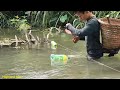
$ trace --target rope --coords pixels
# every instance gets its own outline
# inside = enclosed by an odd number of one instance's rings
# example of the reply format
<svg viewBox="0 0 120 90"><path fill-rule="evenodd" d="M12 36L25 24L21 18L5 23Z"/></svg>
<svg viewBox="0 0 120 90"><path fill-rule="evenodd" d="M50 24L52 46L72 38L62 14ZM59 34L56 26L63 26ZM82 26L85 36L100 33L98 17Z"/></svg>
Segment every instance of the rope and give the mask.
<svg viewBox="0 0 120 90"><path fill-rule="evenodd" d="M68 48L58 43L57 44L62 47L66 50L68 50L72 52L74 52L78 54L80 54L80 53Z"/></svg>
<svg viewBox="0 0 120 90"><path fill-rule="evenodd" d="M92 60L100 65L102 65L115 71L120 73L120 71L109 66L104 64L94 60Z"/></svg>
<svg viewBox="0 0 120 90"><path fill-rule="evenodd" d="M99 62L100 61L92 60L93 61L98 64L106 67L110 69L120 73L120 71L109 66ZM76 53L80 53L78 52L77 52L64 46L60 44L57 43L58 45L64 48L66 49L64 50L69 50Z"/></svg>
<svg viewBox="0 0 120 90"><path fill-rule="evenodd" d="M93 61L100 65L104 66L110 69L120 73L120 71L109 66L99 62L95 60L91 60ZM57 44L62 47L66 50L68 50L72 52L74 52L78 54L80 54L80 53L68 48L58 43ZM50 39L50 41L51 41L51 40Z"/></svg>

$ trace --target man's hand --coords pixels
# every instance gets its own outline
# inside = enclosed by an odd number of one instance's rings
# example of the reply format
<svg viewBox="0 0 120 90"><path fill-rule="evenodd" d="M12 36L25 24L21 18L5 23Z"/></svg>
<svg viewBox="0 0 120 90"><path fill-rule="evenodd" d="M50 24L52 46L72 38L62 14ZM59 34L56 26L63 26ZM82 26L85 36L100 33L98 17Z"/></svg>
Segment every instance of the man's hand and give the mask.
<svg viewBox="0 0 120 90"><path fill-rule="evenodd" d="M71 26L73 26L69 23L67 23L65 27L66 28L65 31L67 34L72 34L72 33L69 28Z"/></svg>
<svg viewBox="0 0 120 90"><path fill-rule="evenodd" d="M79 36L74 36L74 34L72 40L75 44L76 43L80 40ZM70 31L66 29L65 28L65 32L68 34L72 35L71 31Z"/></svg>
<svg viewBox="0 0 120 90"><path fill-rule="evenodd" d="M76 43L80 40L79 36L77 36L73 35L73 33L71 32L69 27L71 26L71 27L73 26L69 23L67 23L66 26L65 32L68 34L70 34L74 36L73 37L72 40L75 44Z"/></svg>
<svg viewBox="0 0 120 90"><path fill-rule="evenodd" d="M72 35L71 31L70 31L67 29L65 29L65 32L68 34Z"/></svg>
<svg viewBox="0 0 120 90"><path fill-rule="evenodd" d="M76 43L80 40L80 37L78 36L74 36L72 40L75 44Z"/></svg>

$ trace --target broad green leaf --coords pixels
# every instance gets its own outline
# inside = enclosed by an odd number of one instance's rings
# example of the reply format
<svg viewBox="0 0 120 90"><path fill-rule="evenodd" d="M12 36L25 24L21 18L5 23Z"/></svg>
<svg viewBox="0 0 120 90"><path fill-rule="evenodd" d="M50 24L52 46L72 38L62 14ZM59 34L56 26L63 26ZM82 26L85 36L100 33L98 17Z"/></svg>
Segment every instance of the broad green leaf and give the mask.
<svg viewBox="0 0 120 90"><path fill-rule="evenodd" d="M60 20L63 24L65 21L66 19L67 21L67 14L65 15L60 17Z"/></svg>

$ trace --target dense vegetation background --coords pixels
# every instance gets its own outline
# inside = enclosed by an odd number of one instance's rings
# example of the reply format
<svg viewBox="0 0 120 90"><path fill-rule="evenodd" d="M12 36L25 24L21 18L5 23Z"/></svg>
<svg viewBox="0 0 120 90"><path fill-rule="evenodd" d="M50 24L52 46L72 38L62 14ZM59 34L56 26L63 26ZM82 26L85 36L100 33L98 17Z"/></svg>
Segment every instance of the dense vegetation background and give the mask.
<svg viewBox="0 0 120 90"><path fill-rule="evenodd" d="M24 24L24 25L21 26L25 28L25 24L27 25L31 26L33 28L40 28L41 31L42 29L43 28L56 27L58 28L59 26L64 27L67 22L69 22L73 24L74 26L78 26L78 23L80 27L81 26L84 24L78 22L80 21L74 16L74 12L72 11L1 11L0 14L0 27L1 29L6 28L13 28L18 29L21 24ZM117 18L120 18L120 11L93 11L97 18L107 17L106 16Z"/></svg>

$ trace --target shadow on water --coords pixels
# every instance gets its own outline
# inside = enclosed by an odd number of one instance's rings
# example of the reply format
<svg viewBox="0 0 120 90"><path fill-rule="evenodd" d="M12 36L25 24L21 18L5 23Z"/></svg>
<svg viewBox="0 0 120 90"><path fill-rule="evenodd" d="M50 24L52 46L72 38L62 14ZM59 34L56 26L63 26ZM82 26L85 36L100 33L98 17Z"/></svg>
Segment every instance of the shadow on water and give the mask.
<svg viewBox="0 0 120 90"><path fill-rule="evenodd" d="M120 78L120 73L105 66L103 65L106 65L115 69L120 70L120 53L117 55L113 57L107 57L105 54L103 58L101 58L99 62L103 64L99 64L95 62L87 61L85 55L86 57L86 53L85 42L83 41L79 41L78 43L74 44L71 39L72 39L72 37L68 35L63 34L59 35L58 35L50 39L58 43L58 48L55 50L49 49L51 48L42 47L39 49L22 50L22 49L4 48L0 49L0 77L2 78L7 75L8 76L21 76L21 79L87 79L91 78L96 79L103 79L116 78ZM73 57L68 60L67 64L59 66L51 66L50 55L53 54L58 54L75 55L79 55L79 57Z"/></svg>

